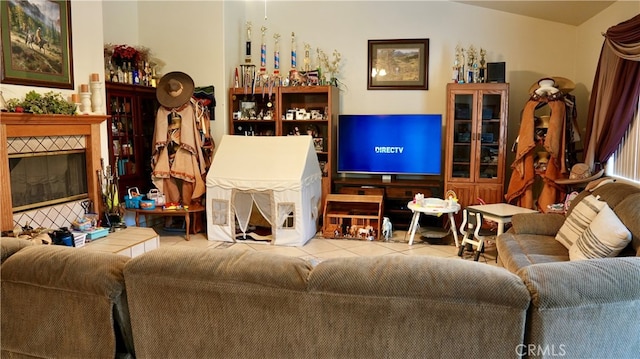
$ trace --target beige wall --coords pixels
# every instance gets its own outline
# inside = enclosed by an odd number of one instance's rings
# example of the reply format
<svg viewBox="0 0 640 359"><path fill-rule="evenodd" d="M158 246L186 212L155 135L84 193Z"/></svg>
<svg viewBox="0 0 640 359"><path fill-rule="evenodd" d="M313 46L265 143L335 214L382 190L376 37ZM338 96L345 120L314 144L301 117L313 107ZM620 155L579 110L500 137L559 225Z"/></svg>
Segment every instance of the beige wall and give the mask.
<svg viewBox="0 0 640 359"><path fill-rule="evenodd" d="M318 47L331 54L336 48L342 55L340 80L342 84L341 101L343 113L445 113L445 85L449 81L455 48L458 44L466 48L470 45L487 49L487 61L507 61L507 81L511 83L509 143L513 142L517 133L520 111L527 100L529 86L544 76L563 76L575 81L580 124L584 127L589 93L602 40L600 33L640 11L640 6L637 2L619 1L583 25L576 27L448 1L237 1L138 1L137 28L124 32L122 26L112 27L105 15L105 38L117 43L111 34L121 36L121 42L135 42L128 37L138 32L139 43L152 48L158 57L166 61L165 72L177 70L189 73L198 85L215 84L217 93L216 122L212 126L216 141L227 131L227 89L231 84L233 71L243 59L244 23L251 20L253 26L253 62L259 64L260 26L267 26L268 68L273 69L273 33L280 33L281 69L289 68L290 34L296 32L299 60L305 42L311 44L313 61ZM367 39L430 38L429 91L367 91ZM132 3L108 2L104 6L119 9Z"/></svg>
<svg viewBox="0 0 640 359"><path fill-rule="evenodd" d="M296 32L300 55L304 41L329 53L336 49L343 55L340 78L343 85L341 100L343 113L445 113L445 86L450 80L455 45L483 47L488 51L487 61L507 61L507 81L511 83L509 136L511 144L518 128L520 110L528 98L527 90L532 83L545 76L565 76L576 82L580 121L585 122L588 98L602 41L601 33L611 26L628 19L640 12L640 2L620 0L583 25L575 27L447 1L266 1L267 11L265 20L265 1L86 1L71 0L75 84L87 83L89 74L94 72L103 73L103 42L149 46L154 55L166 62L165 71L184 71L193 77L197 85L215 85L217 93L216 121L211 125L217 142L227 130L227 92L234 69L242 60L240 43L245 21L252 21L254 25L254 62L259 63L259 28L264 24L268 29L268 67L272 69L273 32L281 33L281 67L286 70L289 66L290 32ZM430 38L429 91L370 91L366 89L367 39L424 38ZM32 89L43 93L52 89L7 85L2 84L5 99L20 97ZM106 124L103 130L103 154L107 157ZM67 96L72 90L58 90Z"/></svg>

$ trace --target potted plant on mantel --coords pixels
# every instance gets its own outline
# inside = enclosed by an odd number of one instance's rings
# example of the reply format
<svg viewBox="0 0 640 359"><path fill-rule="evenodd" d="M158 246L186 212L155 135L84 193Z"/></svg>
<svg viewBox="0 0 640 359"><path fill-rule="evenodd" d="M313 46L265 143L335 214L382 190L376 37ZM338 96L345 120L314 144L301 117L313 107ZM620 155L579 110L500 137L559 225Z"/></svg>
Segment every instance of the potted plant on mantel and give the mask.
<svg viewBox="0 0 640 359"><path fill-rule="evenodd" d="M56 93L52 91L46 93L42 95L32 90L26 94L24 100L14 99L10 99L6 101L6 109L8 112L41 114L51 114L74 115L76 114L76 104L70 102L65 99L64 98L61 93Z"/></svg>

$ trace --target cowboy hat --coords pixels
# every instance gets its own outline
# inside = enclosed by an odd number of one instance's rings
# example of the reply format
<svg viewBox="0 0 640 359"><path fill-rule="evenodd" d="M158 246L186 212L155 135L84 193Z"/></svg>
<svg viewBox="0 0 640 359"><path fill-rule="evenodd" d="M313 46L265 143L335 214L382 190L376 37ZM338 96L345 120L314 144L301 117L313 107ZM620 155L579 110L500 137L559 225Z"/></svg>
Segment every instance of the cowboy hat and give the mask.
<svg viewBox="0 0 640 359"><path fill-rule="evenodd" d="M157 101L163 106L169 108L174 108L182 106L189 101L193 94L195 88L193 79L188 75L182 72L176 72L178 71L165 74L159 81L156 91Z"/></svg>
<svg viewBox="0 0 640 359"><path fill-rule="evenodd" d="M570 80L566 78L562 77L555 76L553 77L546 77L539 80L532 84L529 90L529 94L533 94L537 89L545 87L551 86L566 94L574 90L576 85Z"/></svg>
<svg viewBox="0 0 640 359"><path fill-rule="evenodd" d="M569 178L564 178L556 179L555 181L557 184L568 185L586 183L590 182L599 178L604 174L604 168L594 174L592 172L590 168L587 164L583 163L576 163L571 169L570 173Z"/></svg>

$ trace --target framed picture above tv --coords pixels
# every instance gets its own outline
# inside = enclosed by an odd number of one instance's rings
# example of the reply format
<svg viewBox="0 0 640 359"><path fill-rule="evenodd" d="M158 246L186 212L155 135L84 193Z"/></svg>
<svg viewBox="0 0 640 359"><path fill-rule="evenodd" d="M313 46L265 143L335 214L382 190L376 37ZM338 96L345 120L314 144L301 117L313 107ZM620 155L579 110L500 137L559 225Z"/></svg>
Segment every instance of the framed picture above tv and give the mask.
<svg viewBox="0 0 640 359"><path fill-rule="evenodd" d="M395 40L368 40L368 70L367 75L368 81L367 90L428 90L428 82L429 44L429 39L397 39Z"/></svg>

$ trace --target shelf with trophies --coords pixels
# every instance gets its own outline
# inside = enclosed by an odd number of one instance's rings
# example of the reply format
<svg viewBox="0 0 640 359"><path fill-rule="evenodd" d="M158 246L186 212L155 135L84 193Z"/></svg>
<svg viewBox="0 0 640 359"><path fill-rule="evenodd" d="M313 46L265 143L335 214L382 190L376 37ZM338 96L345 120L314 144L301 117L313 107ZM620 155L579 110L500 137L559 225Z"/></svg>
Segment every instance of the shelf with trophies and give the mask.
<svg viewBox="0 0 640 359"><path fill-rule="evenodd" d="M311 135L314 140L314 144L323 175L323 193L330 193L331 189L333 167L335 128L340 106L337 77L340 61L340 54L334 50L332 60L321 50L317 48L315 61L312 61L311 44L303 43L304 53L301 67L298 63L297 39L295 33L291 33L290 70L281 72L280 58L281 34L273 34L273 70L267 71L267 29L264 25L260 28L261 40L259 65L252 63L251 41L252 29L251 23L247 21L246 28L245 55L243 61L233 72L234 86L229 89L229 133L233 135L264 136Z"/></svg>

